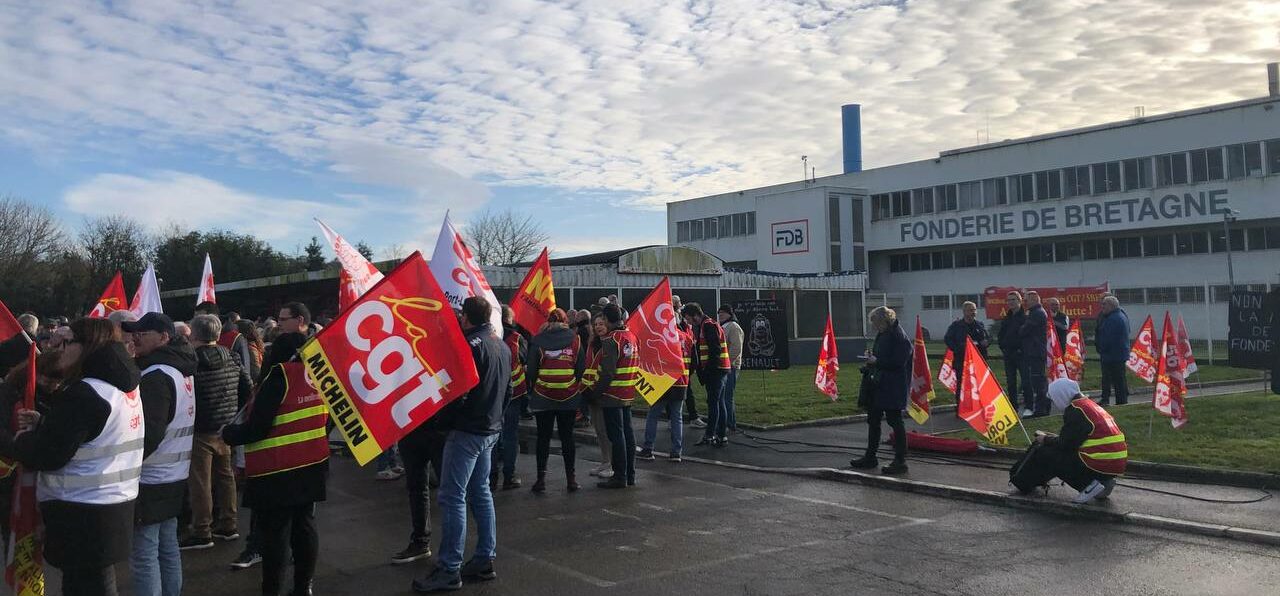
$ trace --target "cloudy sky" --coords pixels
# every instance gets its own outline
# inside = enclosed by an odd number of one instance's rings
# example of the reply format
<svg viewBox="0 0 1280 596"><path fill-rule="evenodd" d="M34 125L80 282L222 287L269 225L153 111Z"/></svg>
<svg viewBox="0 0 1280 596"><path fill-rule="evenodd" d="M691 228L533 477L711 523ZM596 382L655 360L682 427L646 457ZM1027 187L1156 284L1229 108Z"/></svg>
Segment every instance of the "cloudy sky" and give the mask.
<svg viewBox="0 0 1280 596"><path fill-rule="evenodd" d="M350 239L363 239L380 251L395 245L430 248L447 208L461 221L485 207L518 209L542 221L559 255L665 241L665 202L798 179L802 153L822 176L840 171L840 104L863 103L865 163L873 167L934 156L940 150L967 145L987 126L996 140L1127 118L1138 104L1150 114L1266 94L1264 62L1280 60L1280 3L1272 1L1137 0L679 1L365 1L178 2L170 0L95 2L0 1L0 191L50 206L74 228L87 216L126 212L150 224L229 229L257 234L291 253L318 232L309 219L318 215Z"/></svg>

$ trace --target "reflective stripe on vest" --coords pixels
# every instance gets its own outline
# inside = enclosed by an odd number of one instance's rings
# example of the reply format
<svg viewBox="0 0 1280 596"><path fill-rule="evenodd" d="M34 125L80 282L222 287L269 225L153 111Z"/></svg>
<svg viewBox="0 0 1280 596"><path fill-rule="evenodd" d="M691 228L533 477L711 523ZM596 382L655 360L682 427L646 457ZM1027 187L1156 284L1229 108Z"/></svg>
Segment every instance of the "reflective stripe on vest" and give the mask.
<svg viewBox="0 0 1280 596"><path fill-rule="evenodd" d="M257 477L283 472L327 461L329 454L327 435L328 410L318 393L308 382L303 363L290 362L279 365L268 374L275 375L283 374L286 386L285 395L272 420L272 427L266 438L246 445L244 449L246 476Z"/></svg>
<svg viewBox="0 0 1280 596"><path fill-rule="evenodd" d="M519 347L520 335L512 330L504 341L510 349L511 353L511 364L512 368L510 384L512 389L512 399L518 398L523 396L527 393L526 370L524 363L520 361L519 354Z"/></svg>
<svg viewBox="0 0 1280 596"><path fill-rule="evenodd" d="M593 389L599 378L599 364L600 352L598 349L593 351L588 350L585 367L582 378L582 386L583 390Z"/></svg>
<svg viewBox="0 0 1280 596"><path fill-rule="evenodd" d="M706 368L714 367L720 370L730 370L732 367L728 352L727 344L722 328L708 319L703 324L697 341L698 347L699 360L701 367ZM708 329L714 329L720 347L714 365L711 361L710 348L707 339L706 333Z"/></svg>
<svg viewBox="0 0 1280 596"><path fill-rule="evenodd" d="M579 381L575 376L575 367L580 349L580 339L575 335L570 345L564 349L548 351L543 350L537 377L534 382L534 390L536 394L546 399L554 401L565 401L577 395L581 388Z"/></svg>
<svg viewBox="0 0 1280 596"><path fill-rule="evenodd" d="M166 484L186 480L189 474L195 415L195 399L193 378L184 376L170 365L157 364L142 370L142 376L158 372L167 376L173 385L175 398L174 409L174 416L166 428L164 436L159 446L143 462L141 483L148 485Z"/></svg>
<svg viewBox="0 0 1280 596"><path fill-rule="evenodd" d="M143 447L144 435L143 412L137 388L127 394L107 382L86 377L83 382L110 405L111 411L99 435L81 446L67 464L59 470L39 472L37 480L37 498L40 502L55 500L98 505L116 504L136 499L143 465Z"/></svg>
<svg viewBox="0 0 1280 596"><path fill-rule="evenodd" d="M1079 408L1090 422L1093 428L1087 439L1080 445L1079 452L1082 463L1093 471L1110 475L1120 475L1125 472L1128 454L1126 439L1111 415L1089 398L1073 400L1072 405Z"/></svg>
<svg viewBox="0 0 1280 596"><path fill-rule="evenodd" d="M637 345L634 335L626 328L613 330L606 339L616 342L618 349L618 358L614 376L609 385L603 392L606 396L626 402L634 400L636 396L636 384L640 376L640 371Z"/></svg>

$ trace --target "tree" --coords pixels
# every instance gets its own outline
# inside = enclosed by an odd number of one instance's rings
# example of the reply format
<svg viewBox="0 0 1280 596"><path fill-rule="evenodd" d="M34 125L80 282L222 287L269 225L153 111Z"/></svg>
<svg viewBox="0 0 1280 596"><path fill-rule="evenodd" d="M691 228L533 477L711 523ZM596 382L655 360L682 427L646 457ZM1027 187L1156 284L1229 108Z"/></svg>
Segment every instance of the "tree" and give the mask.
<svg viewBox="0 0 1280 596"><path fill-rule="evenodd" d="M470 219L466 226L466 239L477 261L483 265L500 265L530 260L549 240L549 235L531 215L518 213L510 208L500 211L487 210Z"/></svg>
<svg viewBox="0 0 1280 596"><path fill-rule="evenodd" d="M61 273L53 264L67 251L67 239L59 223L48 209L11 196L0 197L0 299L16 311L37 310L53 314L65 297L57 294L50 295L50 286Z"/></svg>
<svg viewBox="0 0 1280 596"><path fill-rule="evenodd" d="M311 271L319 271L324 269L326 265L326 259L324 258L323 249L316 236L312 236L310 242L304 249L305 253L304 258L306 270Z"/></svg>
<svg viewBox="0 0 1280 596"><path fill-rule="evenodd" d="M145 269L154 240L139 222L126 216L112 215L86 221L79 234L79 249L86 263L89 288L96 288L95 292L100 292L117 270L123 272L127 286L136 283Z"/></svg>
<svg viewBox="0 0 1280 596"><path fill-rule="evenodd" d="M167 287L173 289L195 287L199 286L205 254L211 255L215 281L226 282L280 275L301 269L299 261L277 251L265 242L251 235L219 230L204 233L171 228L156 242L155 261L157 271L165 278Z"/></svg>
<svg viewBox="0 0 1280 596"><path fill-rule="evenodd" d="M359 241L356 245L357 252L363 256L368 260L372 262L373 261L374 253L373 249L367 245L364 241Z"/></svg>

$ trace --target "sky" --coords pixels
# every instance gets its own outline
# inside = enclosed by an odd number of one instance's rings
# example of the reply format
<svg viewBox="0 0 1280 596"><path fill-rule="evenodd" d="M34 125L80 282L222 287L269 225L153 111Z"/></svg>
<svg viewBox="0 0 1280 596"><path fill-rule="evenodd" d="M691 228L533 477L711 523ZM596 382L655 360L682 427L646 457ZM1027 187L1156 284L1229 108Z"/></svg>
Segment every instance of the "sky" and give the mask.
<svg viewBox="0 0 1280 596"><path fill-rule="evenodd" d="M1272 1L1132 0L627 1L435 0L216 2L159 0L102 2L0 0L0 192L50 207L73 231L87 218L123 212L152 227L216 228L254 234L291 254L320 232L311 219L318 216L352 241L364 240L384 259L417 247L429 252L447 210L459 225L485 208L531 214L550 235L553 254L565 255L666 242L665 203L799 179L802 154L822 177L841 171L840 105L863 104L863 161L868 168L921 159L976 142L978 130L995 141L1128 118L1139 105L1151 114L1266 95L1265 63L1280 60L1280 3Z"/></svg>

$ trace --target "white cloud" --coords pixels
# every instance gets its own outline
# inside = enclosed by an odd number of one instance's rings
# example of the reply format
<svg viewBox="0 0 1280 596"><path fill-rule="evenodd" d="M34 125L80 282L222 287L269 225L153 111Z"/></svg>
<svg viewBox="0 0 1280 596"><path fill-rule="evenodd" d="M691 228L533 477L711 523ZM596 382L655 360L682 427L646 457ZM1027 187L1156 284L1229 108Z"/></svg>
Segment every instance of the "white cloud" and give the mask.
<svg viewBox="0 0 1280 596"><path fill-rule="evenodd" d="M487 194L473 182L627 192L646 205L796 178L798 155L808 154L822 176L840 171L839 104L864 104L864 148L867 167L929 157L944 149L967 145L989 120L993 140L1125 118L1139 104L1150 114L1259 95L1265 90L1261 63L1277 59L1280 7L1272 1L1000 0L829 3L733 0L650 2L583 1L570 4L520 0L484 3L454 2L301 0L228 5L220 2L32 3L0 13L0 128L23 131L10 137L21 143L101 143L114 135L145 145L198 142L251 162L265 149L356 181L412 189L426 218L435 218L441 208L480 202Z"/></svg>

